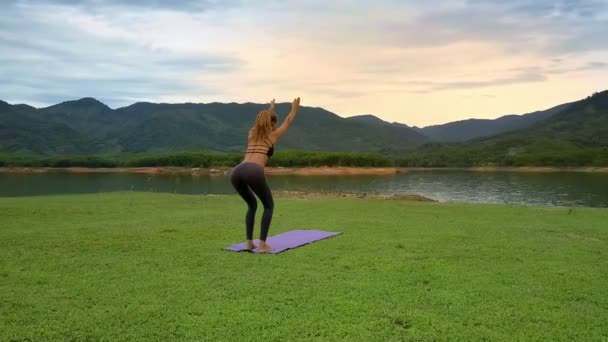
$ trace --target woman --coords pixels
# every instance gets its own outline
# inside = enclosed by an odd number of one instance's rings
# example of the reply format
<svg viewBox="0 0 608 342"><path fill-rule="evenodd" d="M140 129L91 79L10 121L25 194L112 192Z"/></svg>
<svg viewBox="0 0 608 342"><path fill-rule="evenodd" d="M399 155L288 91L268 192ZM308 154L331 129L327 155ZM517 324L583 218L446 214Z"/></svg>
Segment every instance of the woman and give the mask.
<svg viewBox="0 0 608 342"><path fill-rule="evenodd" d="M269 109L261 111L257 116L254 126L250 130L248 136L248 144L244 160L231 171L231 182L235 189L248 205L248 209L245 220L246 230L246 249L251 251L257 247L259 253L267 253L273 250L266 242L267 236L273 213L274 205L272 194L267 184L264 173L264 168L268 159L274 154L274 145L283 134L285 134L294 119L300 104L300 97L293 101L290 112L280 127L276 127L277 119L274 100L270 104ZM254 193L261 200L264 210L261 222L260 241L259 248L253 244L253 228L257 203Z"/></svg>

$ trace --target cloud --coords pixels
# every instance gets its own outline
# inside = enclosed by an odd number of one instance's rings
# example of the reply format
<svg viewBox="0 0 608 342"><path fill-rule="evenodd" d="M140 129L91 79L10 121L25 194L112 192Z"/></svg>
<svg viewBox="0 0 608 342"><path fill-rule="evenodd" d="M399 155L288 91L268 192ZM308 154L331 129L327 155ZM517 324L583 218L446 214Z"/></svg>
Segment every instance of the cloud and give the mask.
<svg viewBox="0 0 608 342"><path fill-rule="evenodd" d="M469 0L468 3L473 7L491 6L501 8L503 12L514 14L519 16L534 17L543 17L547 16L554 17L594 17L603 11L608 10L608 4L602 0L537 0L533 1L525 0L513 0L509 1L491 0Z"/></svg>
<svg viewBox="0 0 608 342"><path fill-rule="evenodd" d="M608 68L608 63L606 62L601 61L598 61L594 62L588 62L585 66L581 67L584 70L592 70Z"/></svg>
<svg viewBox="0 0 608 342"><path fill-rule="evenodd" d="M175 51L160 47L151 46L137 40L137 35L124 35L102 34L84 29L73 23L88 20L81 12L63 8L63 12L54 12L52 17L42 10L29 9L26 13L17 6L9 7L0 16L0 76L5 82L0 83L0 94L7 94L12 98L42 105L79 97L92 96L107 100L110 105L123 105L142 100L150 100L197 97L206 94L216 94L218 90L201 84L192 75L199 73L220 74L238 70L245 63L235 56L212 52L188 51Z"/></svg>
<svg viewBox="0 0 608 342"><path fill-rule="evenodd" d="M580 2L575 6L572 1L530 2L525 1L487 2L475 1L479 6L467 5L461 7L423 13L413 21L399 24L392 28L395 37L403 46L436 46L447 45L465 41L476 41L492 43L503 47L504 51L511 54L534 53L545 55L560 54L583 50L608 50L605 38L608 34L608 21L594 17L608 10L606 4L591 4Z"/></svg>
<svg viewBox="0 0 608 342"><path fill-rule="evenodd" d="M516 112L515 104L533 107L541 100L605 85L608 55L608 2L595 0L448 0L437 2L341 0L337 1L307 0L284 1L276 0L185 0L181 1L141 0L8 0L0 12L0 97L6 100L46 105L84 96L94 96L114 107L142 100L156 102L259 101L268 97L290 97L295 93L313 103L343 113L382 111L397 121L404 108L419 113L501 111L487 106L503 104L506 112ZM551 97L535 96L519 101L505 96L505 92L527 96L532 92L540 95L542 87L551 87ZM466 109L462 99L469 89L474 94L489 92L497 97L471 96Z"/></svg>
<svg viewBox="0 0 608 342"><path fill-rule="evenodd" d="M572 74L582 72L590 72L588 71L596 72L606 70L608 70L608 63L601 61L587 61L589 62L579 61L567 63L563 60L555 60L545 66L523 67L513 68L509 71L522 72L533 72L550 76L555 75Z"/></svg>
<svg viewBox="0 0 608 342"><path fill-rule="evenodd" d="M370 48L387 47L410 48L425 48L440 47L465 42L483 42L502 47L503 51L511 54L534 53L542 55L562 54L579 51L608 50L608 45L605 38L608 34L608 1L541 0L537 1L521 0L510 1L488 0L434 2L428 6L406 2L377 1L374 6L360 2L351 3L347 11L338 5L316 13L300 13L298 5L294 5L284 17L278 19L278 25L272 25L273 34L286 37L297 37L301 39L314 39L321 44L357 45Z"/></svg>
<svg viewBox="0 0 608 342"><path fill-rule="evenodd" d="M9 0L9 4L16 4L24 6L55 5L72 7L76 7L87 10L95 10L114 7L131 8L154 10L158 9L189 12L194 11L199 11L214 10L239 6L239 1L235 0L173 0L169 1L163 0L19 0Z"/></svg>
<svg viewBox="0 0 608 342"><path fill-rule="evenodd" d="M423 94L440 91L464 89L472 89L501 86L541 82L546 82L551 75L555 75L578 72L591 71L608 70L608 63L601 61L593 61L571 66L566 66L560 67L555 64L546 67L536 66L511 68L505 72L513 74L511 75L492 78L488 77L482 80L444 81L419 81L395 82L401 85L416 88L408 90L412 93Z"/></svg>
<svg viewBox="0 0 608 342"><path fill-rule="evenodd" d="M493 79L477 81L441 82L443 83L433 83L431 87L432 91L439 91L453 89L471 89L495 86L510 85L515 84L535 82L542 82L548 79L544 75L537 73L524 73L511 77Z"/></svg>
<svg viewBox="0 0 608 342"><path fill-rule="evenodd" d="M517 75L494 78L489 78L481 80L447 81L416 81L400 82L400 84L410 88L408 92L416 94L426 94L440 91L464 89L474 89L509 85L526 83L543 82L547 80L547 77L538 70L532 68L518 73Z"/></svg>

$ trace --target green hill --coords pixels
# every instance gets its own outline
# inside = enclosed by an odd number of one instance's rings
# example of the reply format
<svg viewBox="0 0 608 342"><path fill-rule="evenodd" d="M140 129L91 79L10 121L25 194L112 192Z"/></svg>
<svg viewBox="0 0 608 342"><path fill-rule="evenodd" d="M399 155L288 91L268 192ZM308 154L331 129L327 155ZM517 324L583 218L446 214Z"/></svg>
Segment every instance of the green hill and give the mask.
<svg viewBox="0 0 608 342"><path fill-rule="evenodd" d="M30 107L20 116L16 114L23 105L10 105L4 102L0 106L4 134L0 136L0 151L51 155L56 154L86 153L163 152L194 150L242 151L246 144L246 133L253 123L258 112L265 109L266 105L249 103L169 104L139 103L114 110L91 97L39 109ZM410 149L429 141L427 137L407 127L382 127L367 123L348 120L321 108L302 107L289 133L279 143L279 148L316 151L373 152ZM281 121L289 111L290 104L277 104L278 117Z"/></svg>
<svg viewBox="0 0 608 342"><path fill-rule="evenodd" d="M35 108L23 105L18 105L12 106L4 102L0 102L0 151L16 153L55 154L74 154L91 153L90 144L89 140L78 132L67 125L39 118L38 113Z"/></svg>
<svg viewBox="0 0 608 342"><path fill-rule="evenodd" d="M232 151L242 150L246 143L245 137L258 112L267 106L249 103L243 104L231 104L212 103L210 104L181 104L177 105L155 104L145 104L147 117L114 134L125 151L134 152L198 148L203 147L215 150ZM280 148L319 151L378 151L389 148L405 149L415 147L429 140L413 130L403 130L398 134L388 134L384 129L363 123L349 121L321 108L302 107L288 134L280 142ZM290 104L276 104L280 123L289 111Z"/></svg>
<svg viewBox="0 0 608 342"><path fill-rule="evenodd" d="M424 141L429 142L431 139L422 133L418 132L413 128L401 123L394 122L390 123L370 114L347 117L347 121L362 123L368 125L375 126L377 130L381 132L386 137L391 137L395 138L406 135L417 141ZM399 148L392 147L394 148L386 148L379 151L382 152L389 153L394 150L399 150Z"/></svg>
<svg viewBox="0 0 608 342"><path fill-rule="evenodd" d="M322 108L302 107L290 131L277 146L280 151L298 150L303 151L374 152L389 157L402 166L422 166L545 165L559 166L608 165L608 90L579 101L522 116L509 116L481 123L485 128L482 135L503 130L508 131L488 137L479 137L463 142L433 142L414 128L403 124L386 122L372 115L343 118ZM114 110L91 97L39 109L24 105L12 105L0 101L0 153L12 153L46 155L145 153L172 153L178 151L210 151L241 152L246 144L246 134L259 111L267 107L263 104L245 103L172 104L138 103ZM288 103L276 104L279 120L283 120L290 107ZM457 136L460 123L443 125L454 128ZM503 127L495 126L500 122L504 123Z"/></svg>
<svg viewBox="0 0 608 342"><path fill-rule="evenodd" d="M400 164L414 166L462 166L485 165L552 165L557 166L608 165L608 91L603 91L580 101L571 104L565 109L549 117L539 121L527 128L486 138L480 138L461 143L438 143L430 144L405 155Z"/></svg>
<svg viewBox="0 0 608 342"><path fill-rule="evenodd" d="M540 121L550 117L555 114L568 108L572 103L566 103L546 110L520 115L508 115L502 116L496 119L470 119L457 121L439 125L428 126L423 128L413 127L418 131L424 134L433 140L439 142L460 142L482 137L486 137L526 128L531 126Z"/></svg>

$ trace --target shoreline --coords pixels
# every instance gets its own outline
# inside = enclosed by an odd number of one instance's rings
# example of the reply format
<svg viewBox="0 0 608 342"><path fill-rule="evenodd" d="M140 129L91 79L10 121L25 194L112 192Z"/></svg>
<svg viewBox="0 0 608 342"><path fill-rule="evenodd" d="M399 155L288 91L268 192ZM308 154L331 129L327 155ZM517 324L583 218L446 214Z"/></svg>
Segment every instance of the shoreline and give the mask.
<svg viewBox="0 0 608 342"><path fill-rule="evenodd" d="M399 195L395 194L389 195L372 194L366 193L342 192L304 191L294 191L280 190L272 192L276 197L285 198L298 198L303 199L326 198L359 198L383 200L411 201L416 202L438 202L438 201L427 197L415 194L409 194Z"/></svg>
<svg viewBox="0 0 608 342"><path fill-rule="evenodd" d="M538 173L561 172L571 172L594 173L608 173L608 166L597 167L593 166L569 167L534 166L509 167L503 166L481 166L477 167L446 167L442 168L438 167L431 167L427 168L421 167L411 167L399 168L400 170L407 171L463 171L486 172L523 172Z"/></svg>
<svg viewBox="0 0 608 342"><path fill-rule="evenodd" d="M331 167L324 166L322 167L265 167L265 174L270 176L275 175L320 176L329 176L334 175L338 176L383 175L391 175L416 171L460 171L483 172L516 172L539 173L571 172L592 173L608 173L608 167L536 167L532 166L520 167L450 167L443 168L433 167L428 168L418 167L343 167L339 166ZM120 173L166 175L190 175L194 176L217 175L221 176L230 174L231 167L211 167L207 168L173 167L123 167L103 168L75 167L0 167L0 173L26 174L41 173L72 173L77 174L100 173Z"/></svg>

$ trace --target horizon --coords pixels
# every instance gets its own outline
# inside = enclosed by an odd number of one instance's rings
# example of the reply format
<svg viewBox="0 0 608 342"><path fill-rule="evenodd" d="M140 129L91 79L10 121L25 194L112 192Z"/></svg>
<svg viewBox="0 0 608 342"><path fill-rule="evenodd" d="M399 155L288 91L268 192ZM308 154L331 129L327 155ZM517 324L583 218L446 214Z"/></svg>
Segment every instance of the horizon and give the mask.
<svg viewBox="0 0 608 342"><path fill-rule="evenodd" d="M113 107L94 97L90 96L86 96L78 99L69 100L65 100L48 106L40 107L33 106L26 103L11 103L2 99L0 101L6 102L10 105L27 105L35 108L36 109L42 109L68 102L75 102L87 99L91 99L101 103L113 110L127 107L139 103L164 104L174 105L187 104L199 104L203 105L216 103L219 104L235 104L239 105L248 104L265 105L264 103L246 102L220 102L216 101L208 102L176 102L172 103L168 102L157 102L141 101L118 107ZM473 117L447 122L424 126L417 126L405 122L387 121L377 115L370 113L353 115L346 117L325 108L318 106L314 106L303 106L301 107L316 108L320 108L328 111L344 119L359 116L373 116L382 120L388 123L404 124L412 128L422 128L439 125L438 126L456 122L458 121L475 120L487 120L484 118L475 118ZM532 113L538 111L544 111L563 104L579 101L585 99L583 98L558 104L545 108L536 110L526 113L517 113L500 115L495 118L489 120L497 119L506 116L513 115L520 116ZM288 106L291 102L276 102L277 105L283 104ZM608 91L608 89L604 90L595 91L594 94Z"/></svg>
<svg viewBox="0 0 608 342"><path fill-rule="evenodd" d="M499 2L494 0L453 0L435 4L415 4L386 0L374 2L358 1L331 2L313 1L275 2L193 0L137 2L114 0L9 0L0 14L0 66L0 73L5 81L0 84L0 97L10 103L23 103L39 108L63 102L67 98L84 98L96 93L94 98L114 109L140 102L165 103L268 103L273 97L278 101L301 97L303 106L323 108L342 117L371 114L385 121L423 127L470 119L494 119L506 115L520 115L579 100L603 90L608 75L608 2L556 0Z"/></svg>

